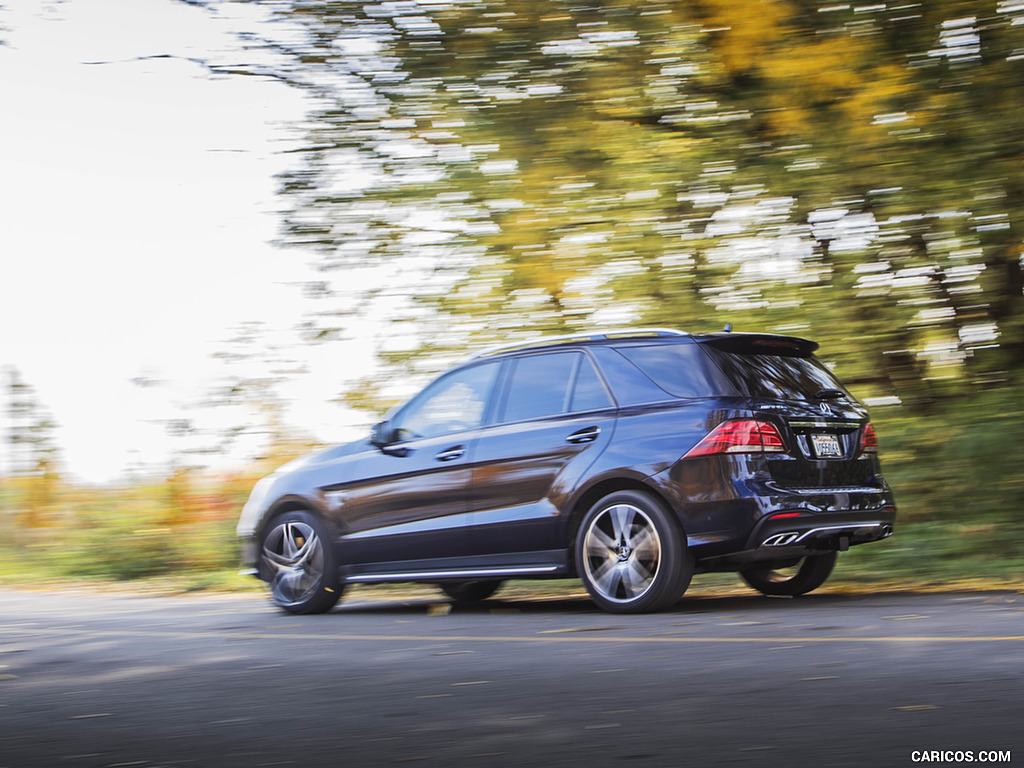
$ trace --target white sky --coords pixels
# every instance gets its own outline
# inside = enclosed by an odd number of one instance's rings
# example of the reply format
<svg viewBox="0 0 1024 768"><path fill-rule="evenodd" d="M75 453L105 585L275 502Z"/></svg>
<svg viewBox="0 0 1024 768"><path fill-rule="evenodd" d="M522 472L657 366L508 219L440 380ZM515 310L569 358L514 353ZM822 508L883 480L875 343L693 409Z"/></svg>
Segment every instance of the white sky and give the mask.
<svg viewBox="0 0 1024 768"><path fill-rule="evenodd" d="M35 0L4 0L0 23L0 119L0 366L15 366L57 420L64 464L73 476L92 481L116 481L130 464L158 471L167 465L170 443L159 420L185 415L182 405L199 397L219 365L209 357L242 321L261 321L283 333L298 321L305 306L294 283L309 275L303 253L275 249L274 174L286 168L284 122L302 118L302 99L284 85L250 77L212 78L197 64L185 60L235 48L229 22L174 0L68 0L58 3ZM338 371L351 375L370 362L366 349L352 349L343 365L331 365L339 349L306 349L313 372L304 383L292 418L328 442L352 437L352 417L327 401L339 392ZM141 376L161 382L143 390L129 381ZM11 468L6 444L0 451L0 473ZM6 413L0 413L0 431L6 436ZM183 57L136 60L162 54Z"/></svg>

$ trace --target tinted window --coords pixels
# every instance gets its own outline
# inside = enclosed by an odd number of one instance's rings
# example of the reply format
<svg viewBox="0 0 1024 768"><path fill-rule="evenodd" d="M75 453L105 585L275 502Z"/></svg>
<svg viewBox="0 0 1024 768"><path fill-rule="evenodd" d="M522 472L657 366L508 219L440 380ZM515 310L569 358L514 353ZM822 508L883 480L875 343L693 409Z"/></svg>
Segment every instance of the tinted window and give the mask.
<svg viewBox="0 0 1024 768"><path fill-rule="evenodd" d="M504 413L502 421L511 422L540 418L565 412L568 407L568 391L578 361L582 356L577 353L561 353L521 358L514 361Z"/></svg>
<svg viewBox="0 0 1024 768"><path fill-rule="evenodd" d="M707 397L721 394L721 388L716 388L705 357L696 344L675 344L666 344L622 347L618 350L660 387L676 397Z"/></svg>
<svg viewBox="0 0 1024 768"><path fill-rule="evenodd" d="M589 351L594 355L603 374L608 383L617 402L620 407L668 400L669 396L664 390L657 386L634 365L612 347L595 346Z"/></svg>
<svg viewBox="0 0 1024 768"><path fill-rule="evenodd" d="M816 394L823 389L832 388L846 391L833 375L817 358L758 354L735 354L708 347L708 352L726 375L743 394L755 397L786 399L814 399Z"/></svg>
<svg viewBox="0 0 1024 768"><path fill-rule="evenodd" d="M580 361L570 408L573 412L605 408L613 405L605 387L589 359L584 356L580 356Z"/></svg>
<svg viewBox="0 0 1024 768"><path fill-rule="evenodd" d="M395 440L399 441L435 437L478 427L482 423L489 394L494 382L499 364L489 363L457 371L438 380L430 385L396 416L393 422Z"/></svg>

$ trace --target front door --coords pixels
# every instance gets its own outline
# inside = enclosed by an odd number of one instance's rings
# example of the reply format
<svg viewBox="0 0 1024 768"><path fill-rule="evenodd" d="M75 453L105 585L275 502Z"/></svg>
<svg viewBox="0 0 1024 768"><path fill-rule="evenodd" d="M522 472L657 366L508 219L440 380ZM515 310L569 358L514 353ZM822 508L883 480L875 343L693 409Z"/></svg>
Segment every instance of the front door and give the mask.
<svg viewBox="0 0 1024 768"><path fill-rule="evenodd" d="M487 408L500 364L492 362L457 370L438 379L394 415L388 426L391 436L387 445L370 451L359 463L355 474L361 480L344 488L346 513L345 556L349 562L406 562L464 556L472 551L468 525L467 494L471 477L468 461Z"/></svg>

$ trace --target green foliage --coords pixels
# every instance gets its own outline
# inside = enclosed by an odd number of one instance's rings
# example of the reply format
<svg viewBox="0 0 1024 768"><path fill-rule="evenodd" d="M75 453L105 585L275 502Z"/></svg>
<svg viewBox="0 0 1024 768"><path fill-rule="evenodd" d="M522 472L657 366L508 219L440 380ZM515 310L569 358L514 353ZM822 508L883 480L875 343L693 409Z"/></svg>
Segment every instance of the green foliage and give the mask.
<svg viewBox="0 0 1024 768"><path fill-rule="evenodd" d="M10 519L9 535L0 542L0 579L26 582L124 581L159 577L172 578L184 583L216 585L234 582L223 578L238 569L238 547L234 524L258 474L217 479L196 477L185 487L176 472L161 482L142 482L122 488L63 487L59 511L53 514L47 526L32 529L16 524L24 494L21 481L8 480L0 484L0 515Z"/></svg>
<svg viewBox="0 0 1024 768"><path fill-rule="evenodd" d="M402 364L475 342L604 324L646 323L711 331L726 317L738 328L803 332L819 339L855 378L916 408L934 398L932 380L945 389L997 381L1024 364L1024 276L1020 264L1024 179L1015 109L1022 101L1024 25L1013 7L955 0L895 7L724 0L695 4L626 0L586 5L570 0L454 1L422 5L288 2L274 6L295 34L281 50L285 78L310 90L317 102L301 164L284 179L285 243L317 250L326 278L319 285L321 334L339 330L352 306L382 306L409 321L412 355L399 357ZM350 287L381 264L394 268L388 289ZM355 167L357 183L339 183ZM404 291L411 304L395 309Z"/></svg>
<svg viewBox="0 0 1024 768"><path fill-rule="evenodd" d="M895 489L903 521L928 521L959 525L971 530L977 525L982 533L987 531L1000 541L998 552L1010 547L1024 556L1024 537L1017 534L1021 518L1020 499L1024 491L1024 471L1020 464L1020 447L1024 438L1024 407L1011 389L999 389L975 394L968 409L960 397L935 405L924 415L911 414L899 407L876 408L872 418L880 435L883 466L887 478Z"/></svg>

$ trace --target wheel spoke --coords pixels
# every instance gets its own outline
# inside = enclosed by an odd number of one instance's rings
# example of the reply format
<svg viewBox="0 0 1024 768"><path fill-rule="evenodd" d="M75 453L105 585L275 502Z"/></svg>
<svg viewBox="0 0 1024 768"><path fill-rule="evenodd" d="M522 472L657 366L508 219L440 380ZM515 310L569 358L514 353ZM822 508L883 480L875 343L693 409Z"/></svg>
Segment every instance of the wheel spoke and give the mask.
<svg viewBox="0 0 1024 768"><path fill-rule="evenodd" d="M626 586L627 597L631 597L638 593L645 591L649 584L653 575L650 570L634 559L632 558L625 564L623 577L623 581Z"/></svg>
<svg viewBox="0 0 1024 768"><path fill-rule="evenodd" d="M297 570L284 570L279 573L272 586L274 594L282 601L288 603L295 602L300 592L300 586L303 573Z"/></svg>
<svg viewBox="0 0 1024 768"><path fill-rule="evenodd" d="M621 577L618 560L607 559L593 574L593 580L598 589L605 595L614 599Z"/></svg>
<svg viewBox="0 0 1024 768"><path fill-rule="evenodd" d="M589 530L586 543L588 552L597 555L602 553L613 552L616 548L616 542L602 530L595 525Z"/></svg>
<svg viewBox="0 0 1024 768"><path fill-rule="evenodd" d="M635 556L656 557L660 554L660 543L657 536L654 533L651 528L643 527L637 534L630 543Z"/></svg>
<svg viewBox="0 0 1024 768"><path fill-rule="evenodd" d="M290 567L291 563L290 561L265 546L263 550L263 556L265 560L276 568Z"/></svg>
<svg viewBox="0 0 1024 768"><path fill-rule="evenodd" d="M616 542L629 539L632 522L636 514L636 508L626 505L617 505L610 510Z"/></svg>
<svg viewBox="0 0 1024 768"><path fill-rule="evenodd" d="M311 532L303 545L295 554L295 566L304 566L309 562L311 555L319 550L319 543L315 533Z"/></svg>
<svg viewBox="0 0 1024 768"><path fill-rule="evenodd" d="M296 549L294 539L294 526L291 524L286 524L282 532L282 554L285 559L289 561L293 561L295 556Z"/></svg>

